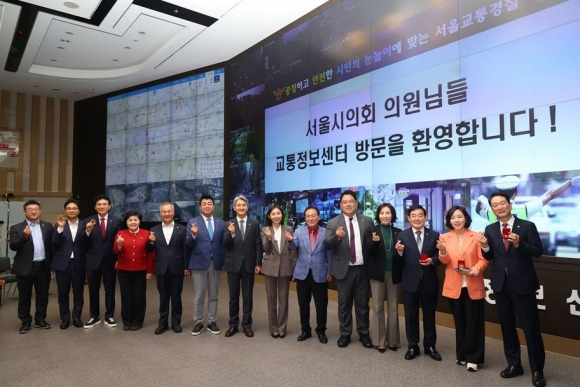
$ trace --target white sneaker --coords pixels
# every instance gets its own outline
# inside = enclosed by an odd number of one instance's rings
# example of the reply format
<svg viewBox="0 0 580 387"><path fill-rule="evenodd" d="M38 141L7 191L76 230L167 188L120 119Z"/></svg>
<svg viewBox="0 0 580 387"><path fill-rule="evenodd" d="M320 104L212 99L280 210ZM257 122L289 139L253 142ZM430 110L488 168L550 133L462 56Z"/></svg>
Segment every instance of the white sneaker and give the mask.
<svg viewBox="0 0 580 387"><path fill-rule="evenodd" d="M104 320L106 325L110 327L115 327L117 326L117 322L112 318L110 317L106 317Z"/></svg>
<svg viewBox="0 0 580 387"><path fill-rule="evenodd" d="M101 322L100 318L92 318L84 324L84 328L91 328L95 326L96 325L100 324Z"/></svg>
<svg viewBox="0 0 580 387"><path fill-rule="evenodd" d="M479 369L478 368L477 364L473 363L467 363L467 370L470 372L475 372Z"/></svg>

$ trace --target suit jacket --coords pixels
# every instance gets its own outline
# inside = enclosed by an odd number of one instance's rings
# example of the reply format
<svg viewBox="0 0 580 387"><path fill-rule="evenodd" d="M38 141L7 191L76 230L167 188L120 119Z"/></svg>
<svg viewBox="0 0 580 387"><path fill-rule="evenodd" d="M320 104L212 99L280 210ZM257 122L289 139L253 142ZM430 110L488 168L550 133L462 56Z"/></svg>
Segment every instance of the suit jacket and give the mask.
<svg viewBox="0 0 580 387"><path fill-rule="evenodd" d="M25 276L30 274L33 264L34 246L32 236L28 237L28 238L24 236L24 229L28 224L27 220L15 225L10 228L10 249L16 252L12 269L15 274L18 275ZM44 242L45 256L45 266L48 271L52 262L52 246L51 242L52 232L52 225L47 222L39 220L42 233L42 237Z"/></svg>
<svg viewBox="0 0 580 387"><path fill-rule="evenodd" d="M375 225L366 236L367 241L365 243L367 244L369 253L369 262L368 266L369 272L369 279L385 282L385 270L386 260L385 245L382 233L381 225ZM401 261L395 256L399 253L393 248L397 241L398 235L402 230L396 227L391 227L392 233L392 247L393 255L392 278L393 284L397 284L401 282L402 276L402 268ZM374 232L380 236L380 242L372 242L372 233Z"/></svg>
<svg viewBox="0 0 580 387"><path fill-rule="evenodd" d="M404 291L411 293L417 293L421 278L426 288L429 293L435 293L439 291L439 283L436 270L436 266L440 265L440 260L438 255L437 242L439 238L439 233L424 227L423 243L421 252L419 251L417 243L414 229L411 227L398 233L398 238L404 246L404 250L403 255L395 254L395 259L399 259L402 263L402 284ZM419 264L421 254L427 254L433 261L433 265L423 266Z"/></svg>
<svg viewBox="0 0 580 387"><path fill-rule="evenodd" d="M71 254L74 254L74 259L72 260L74 271L79 272L84 272L86 269L86 247L81 236L85 232L85 222L79 219L78 222L77 232L73 241L72 235L68 221L66 221L62 234L58 232L58 224L55 224L53 228L52 240L53 254L52 269L61 271L66 270L71 261Z"/></svg>
<svg viewBox="0 0 580 387"><path fill-rule="evenodd" d="M83 243L86 243L87 252L86 259L86 268L89 270L96 270L105 265L112 269L115 265L117 258L113 251L113 244L117 233L121 227L122 222L120 218L113 216L109 212L107 220L105 237L103 237L100 231L100 220L97 214L84 219L85 225L92 219L95 219L96 223L88 237L84 232L81 236Z"/></svg>
<svg viewBox="0 0 580 387"><path fill-rule="evenodd" d="M297 279L302 280L306 279L311 265L313 280L318 283L323 283L327 282L327 276L329 272L332 254L330 250L326 249L324 246L325 228L319 227L314 249L311 248L309 236L309 231L308 227L301 227L296 230L293 235L293 241L288 244L290 249L298 249L298 254L293 276Z"/></svg>
<svg viewBox="0 0 580 387"><path fill-rule="evenodd" d="M489 251L484 253L485 258L492 261L492 267L491 284L492 290L496 293L500 292L503 288L507 269L512 284L517 294L523 295L536 292L539 288L539 284L533 263L533 257L539 257L543 254L543 250L540 238L535 224L515 217L512 232L519 235L520 242L517 248L510 242L507 251L504 246L499 221L486 226L485 233L489 246Z"/></svg>
<svg viewBox="0 0 580 387"><path fill-rule="evenodd" d="M462 247L460 246L458 237L455 231L448 232L440 236L440 240L444 242L446 247L446 256L439 256L441 263L446 264L445 274L442 295L449 298L458 299L461 292L463 281L463 274L454 271L458 266L458 261L463 259L466 268L476 268L480 274L476 277L470 276L466 276L466 281L469 297L474 300L485 298L485 290L483 278L483 273L489 263L483 256L477 233L470 230L465 230Z"/></svg>
<svg viewBox="0 0 580 387"><path fill-rule="evenodd" d="M283 224L281 227L281 249L279 248L278 243L273 240L268 240L264 234L262 229L262 243L264 251L261 272L264 275L276 277L291 277L293 274L295 263L296 263L295 252L289 249L289 244L284 236L286 232L292 233L292 228ZM269 227L273 237L274 231L273 227Z"/></svg>
<svg viewBox="0 0 580 387"><path fill-rule="evenodd" d="M147 251L155 251L155 272L156 276L169 274L176 275L180 274L183 275L189 261L189 253L185 242L187 231L183 225L174 222L173 230L168 244L166 240L163 231L162 224L155 225L149 230L155 234L155 243L147 242Z"/></svg>
<svg viewBox="0 0 580 387"><path fill-rule="evenodd" d="M155 251L147 251L147 246L150 244L148 239L150 232L145 229L139 229L135 234L127 229L119 231L115 238L122 237L124 240L123 246L119 249L118 244L114 242L113 251L119 256L115 267L117 270L130 271L145 271L149 274L155 274Z"/></svg>
<svg viewBox="0 0 580 387"><path fill-rule="evenodd" d="M212 258L215 270L221 270L225 260L225 249L223 243L225 229L225 225L224 220L213 217L213 223L214 229L213 238L210 239L206 220L201 214L200 216L189 220L187 225L186 236L186 244L191 250L191 254L188 261L188 268L192 270L208 270ZM193 223L197 224L198 234L194 239L190 229Z"/></svg>
<svg viewBox="0 0 580 387"><path fill-rule="evenodd" d="M332 259L330 269L330 274L336 278L341 279L345 277L350 263L350 248L346 222L343 213L329 220L325 233L325 237L324 244L326 248L332 250ZM368 262L367 249L365 245L365 236L373 226L373 222L371 218L360 214L356 214L360 234L360 238L362 249L364 265L368 268ZM342 227L347 233L345 237L340 239L336 237L335 233L338 227Z"/></svg>
<svg viewBox="0 0 580 387"><path fill-rule="evenodd" d="M260 227L257 220L246 217L245 236L243 239L240 231L238 221L236 216L225 223L225 228L223 242L226 252L224 268L227 272L239 273L243 261L247 273L254 273L255 266L262 266L262 247L260 231ZM235 227L235 237L232 237L227 228L231 221Z"/></svg>

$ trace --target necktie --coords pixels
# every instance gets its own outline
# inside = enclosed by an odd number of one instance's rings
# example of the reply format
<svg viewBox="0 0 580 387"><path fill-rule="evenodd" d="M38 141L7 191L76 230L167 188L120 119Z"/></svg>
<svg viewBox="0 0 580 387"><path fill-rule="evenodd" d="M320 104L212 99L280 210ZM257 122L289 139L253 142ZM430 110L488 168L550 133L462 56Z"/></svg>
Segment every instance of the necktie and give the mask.
<svg viewBox="0 0 580 387"><path fill-rule="evenodd" d="M417 243L419 251L420 253L422 250L422 244L421 231L416 231L417 238Z"/></svg>
<svg viewBox="0 0 580 387"><path fill-rule="evenodd" d="M508 249L509 245L509 239L505 238L507 239L503 239L504 246L506 250ZM508 223L503 223L502 226L503 229L507 229L508 225ZM503 236L503 231L502 233L502 238Z"/></svg>
<svg viewBox="0 0 580 387"><path fill-rule="evenodd" d="M212 223L210 218L208 218L207 221L207 227L210 239L213 239L213 228Z"/></svg>
<svg viewBox="0 0 580 387"><path fill-rule="evenodd" d="M310 242L311 250L314 250L316 242L316 240L314 236L314 230L310 230Z"/></svg>
<svg viewBox="0 0 580 387"><path fill-rule="evenodd" d="M353 217L349 218L349 233L350 253L350 262L354 264L356 261L356 253L355 240L355 236L353 224Z"/></svg>
<svg viewBox="0 0 580 387"><path fill-rule="evenodd" d="M102 236L105 237L106 230L105 225L105 219L106 218L102 217L100 219L100 227Z"/></svg>
<svg viewBox="0 0 580 387"><path fill-rule="evenodd" d="M244 220L240 220L239 223L240 231L242 238L242 242L244 239L245 235Z"/></svg>

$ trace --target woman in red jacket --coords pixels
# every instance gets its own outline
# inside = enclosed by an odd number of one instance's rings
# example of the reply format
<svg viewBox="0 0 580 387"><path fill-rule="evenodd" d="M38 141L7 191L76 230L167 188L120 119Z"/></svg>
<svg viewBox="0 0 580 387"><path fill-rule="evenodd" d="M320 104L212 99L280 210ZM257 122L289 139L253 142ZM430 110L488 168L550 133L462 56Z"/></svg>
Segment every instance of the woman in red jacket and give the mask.
<svg viewBox="0 0 580 387"><path fill-rule="evenodd" d="M454 206L446 213L446 225L451 231L441 235L437 246L441 263L446 264L445 277L442 295L448 298L453 313L456 330L456 352L458 365L466 365L468 371L475 372L478 365L484 362L485 327L484 322L484 306L485 290L483 278L483 273L489 262L483 257L480 242L484 235L468 229L472 220L465 208L460 206Z"/></svg>
<svg viewBox="0 0 580 387"><path fill-rule="evenodd" d="M146 309L146 296L147 280L152 278L154 271L154 252L146 252L147 243L155 241L155 234L139 228L142 217L138 211L130 210L125 214L124 219L127 229L118 231L112 251L118 256L116 267L118 273L121 296L121 314L125 331L137 331L142 327Z"/></svg>

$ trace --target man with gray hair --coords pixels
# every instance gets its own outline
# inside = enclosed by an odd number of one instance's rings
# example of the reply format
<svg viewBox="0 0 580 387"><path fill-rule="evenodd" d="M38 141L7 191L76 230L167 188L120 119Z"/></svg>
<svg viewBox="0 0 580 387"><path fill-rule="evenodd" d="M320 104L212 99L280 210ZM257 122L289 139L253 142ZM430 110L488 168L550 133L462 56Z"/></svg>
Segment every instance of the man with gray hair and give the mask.
<svg viewBox="0 0 580 387"><path fill-rule="evenodd" d="M223 243L226 250L226 257L223 269L227 270L229 293L229 327L224 336L230 337L238 332L239 316L239 298L241 285L243 304L243 315L241 323L244 332L247 337L253 337L254 333L252 329L252 316L254 275L257 266L261 266L262 258L262 247L260 227L258 221L247 216L249 205L248 199L242 195L234 197L233 205L236 216L225 223L228 229L224 233Z"/></svg>

